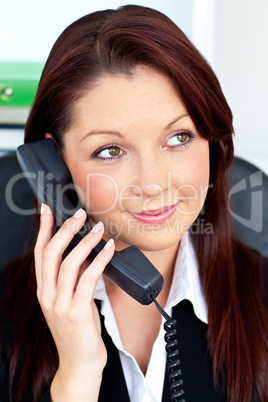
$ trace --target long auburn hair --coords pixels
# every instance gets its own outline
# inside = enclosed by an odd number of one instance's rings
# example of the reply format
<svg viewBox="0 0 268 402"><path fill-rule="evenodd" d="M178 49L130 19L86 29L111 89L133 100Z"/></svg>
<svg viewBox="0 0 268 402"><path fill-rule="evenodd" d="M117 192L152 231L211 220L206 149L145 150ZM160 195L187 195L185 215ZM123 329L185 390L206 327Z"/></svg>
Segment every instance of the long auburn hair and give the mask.
<svg viewBox="0 0 268 402"><path fill-rule="evenodd" d="M233 159L233 136L232 115L215 74L203 57L178 27L160 12L144 7L130 5L114 10L101 11L87 15L70 25L61 35L53 47L43 71L34 103L26 125L25 143L43 139L46 133L51 133L58 143L63 146L63 134L72 125L72 106L90 87L100 74L132 74L138 65L150 66L171 77L199 133L210 142L210 186L203 210L198 219L213 226L213 234L204 232L191 233L200 268L200 275L208 307L208 324L207 338L213 364L213 376L215 387L220 377L229 402L247 402L254 400L268 401L267 379L268 375L268 316L262 298L263 291L262 284L261 257L256 253L233 239L228 208L228 189L227 170ZM54 375L58 364L57 351L37 301L33 256L32 251L8 268L8 273L12 280L7 280L7 292L4 306L6 315L11 318L14 341L7 353L10 363L10 383L14 382L21 354L25 360L16 390L17 400L21 398L26 387L31 382L34 401L38 401ZM31 348L31 353L27 353L27 348Z"/></svg>

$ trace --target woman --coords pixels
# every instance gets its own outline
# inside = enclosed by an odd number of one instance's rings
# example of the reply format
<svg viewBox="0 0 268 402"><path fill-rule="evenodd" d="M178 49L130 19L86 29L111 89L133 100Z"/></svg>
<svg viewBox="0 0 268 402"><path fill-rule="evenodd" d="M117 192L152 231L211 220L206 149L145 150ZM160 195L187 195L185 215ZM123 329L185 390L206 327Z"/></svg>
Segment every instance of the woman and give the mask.
<svg viewBox="0 0 268 402"><path fill-rule="evenodd" d="M7 290L3 305L4 314L2 350L5 364L2 375L2 401L9 391L10 400L36 401L40 400L65 401L129 400L134 401L168 401L171 397L165 372L165 357L161 317L154 305L141 306L101 274L115 251L133 244L138 247L163 275L165 282L164 288L156 300L177 319L178 342L186 401L267 401L268 345L268 328L267 311L263 302L263 262L259 255L234 239L231 232L227 200L228 195L227 170L233 158L232 115L214 73L203 58L180 30L165 16L154 10L137 6L126 6L115 11L109 10L85 16L68 27L56 42L46 63L26 129L25 143L52 137L66 162L84 206L54 234L52 213L46 205L42 205L39 232L34 252L25 256L8 268ZM86 220L87 213L94 230L63 258L70 241ZM103 236L108 246L90 263L85 258Z"/></svg>

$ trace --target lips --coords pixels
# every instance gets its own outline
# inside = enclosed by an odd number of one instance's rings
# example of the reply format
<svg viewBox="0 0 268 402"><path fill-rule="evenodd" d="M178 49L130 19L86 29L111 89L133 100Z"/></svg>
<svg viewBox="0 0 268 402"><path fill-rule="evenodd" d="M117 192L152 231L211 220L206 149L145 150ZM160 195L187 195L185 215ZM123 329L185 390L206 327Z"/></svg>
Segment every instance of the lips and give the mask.
<svg viewBox="0 0 268 402"><path fill-rule="evenodd" d="M171 205L173 206L168 206L164 207L154 210L150 210L142 211L138 213L130 213L130 215L139 221L150 224L160 224L171 218L174 213L175 213L177 205Z"/></svg>

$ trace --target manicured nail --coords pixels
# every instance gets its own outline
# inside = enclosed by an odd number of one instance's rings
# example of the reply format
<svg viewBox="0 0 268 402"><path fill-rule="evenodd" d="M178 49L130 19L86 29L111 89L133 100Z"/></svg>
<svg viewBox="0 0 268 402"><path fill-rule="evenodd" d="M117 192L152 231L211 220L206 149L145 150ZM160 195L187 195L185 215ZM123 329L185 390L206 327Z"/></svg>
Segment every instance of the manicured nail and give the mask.
<svg viewBox="0 0 268 402"><path fill-rule="evenodd" d="M41 204L40 213L42 215L46 214L48 215L50 214L51 216L51 212L50 208L45 204L43 203Z"/></svg>
<svg viewBox="0 0 268 402"><path fill-rule="evenodd" d="M79 218L84 215L85 211L81 208L77 210L73 216L73 217L78 218Z"/></svg>
<svg viewBox="0 0 268 402"><path fill-rule="evenodd" d="M44 214L46 209L46 205L43 203L42 202L40 212L42 216Z"/></svg>
<svg viewBox="0 0 268 402"><path fill-rule="evenodd" d="M99 222L92 228L91 232L96 233L98 233L102 231L103 229L103 224L101 221Z"/></svg>
<svg viewBox="0 0 268 402"><path fill-rule="evenodd" d="M104 247L105 250L109 250L112 246L114 244L114 240L112 239L110 239L106 244Z"/></svg>

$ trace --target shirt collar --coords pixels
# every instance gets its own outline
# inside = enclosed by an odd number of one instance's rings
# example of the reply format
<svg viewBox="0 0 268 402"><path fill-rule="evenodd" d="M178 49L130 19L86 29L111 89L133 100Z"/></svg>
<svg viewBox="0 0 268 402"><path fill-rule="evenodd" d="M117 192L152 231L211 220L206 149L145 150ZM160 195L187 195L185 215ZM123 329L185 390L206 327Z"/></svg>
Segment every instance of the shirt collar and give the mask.
<svg viewBox="0 0 268 402"><path fill-rule="evenodd" d="M186 232L182 237L176 260L175 265L172 283L165 308L167 309L176 305L181 301L186 299L192 303L195 315L202 321L207 324L208 322L207 306L204 295L199 275L199 268L196 256L191 239L190 233Z"/></svg>
<svg viewBox="0 0 268 402"><path fill-rule="evenodd" d="M171 308L178 304L181 301L187 299L192 303L195 314L199 319L205 323L208 323L207 312L207 306L204 295L199 276L199 272L198 264L190 235L187 231L181 239L180 245L175 264L173 279L165 309ZM95 291L94 298L100 300L105 301L107 298L104 280L101 276L97 283Z"/></svg>

